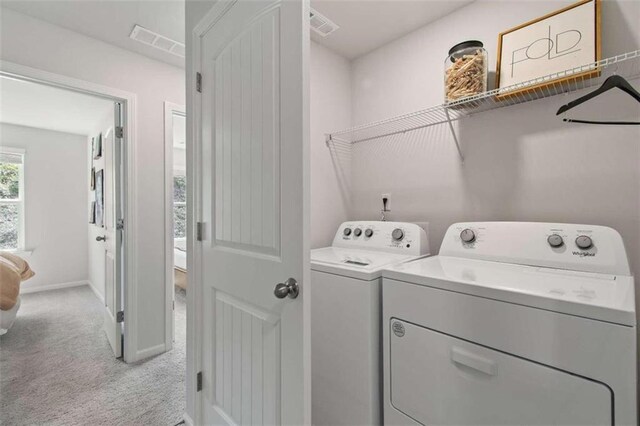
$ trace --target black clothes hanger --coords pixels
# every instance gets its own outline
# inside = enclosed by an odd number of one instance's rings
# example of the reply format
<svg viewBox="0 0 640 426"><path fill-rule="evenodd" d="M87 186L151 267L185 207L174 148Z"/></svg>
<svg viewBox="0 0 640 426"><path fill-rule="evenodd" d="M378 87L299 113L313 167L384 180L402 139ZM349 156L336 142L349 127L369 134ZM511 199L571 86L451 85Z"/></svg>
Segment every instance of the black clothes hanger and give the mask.
<svg viewBox="0 0 640 426"><path fill-rule="evenodd" d="M560 107L556 114L559 115L611 89L617 88L622 90L631 96L637 101L640 102L640 93L634 89L628 81L622 77L617 75L612 75L605 80L601 87L592 92L566 104ZM580 120L564 118L563 121L567 122L592 124L615 125L640 125L640 122L618 121L602 121Z"/></svg>

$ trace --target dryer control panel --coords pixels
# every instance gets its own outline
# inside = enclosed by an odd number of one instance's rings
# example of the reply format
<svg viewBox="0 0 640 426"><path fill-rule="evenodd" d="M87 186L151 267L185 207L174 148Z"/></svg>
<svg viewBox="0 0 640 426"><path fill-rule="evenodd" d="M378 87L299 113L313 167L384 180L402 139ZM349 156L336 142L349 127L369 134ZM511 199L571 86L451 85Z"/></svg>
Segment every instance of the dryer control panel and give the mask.
<svg viewBox="0 0 640 426"><path fill-rule="evenodd" d="M343 222L338 229L333 241L333 247L351 248L355 249L376 250L411 255L424 255L429 254L427 231L417 224L404 222L362 221Z"/></svg>
<svg viewBox="0 0 640 426"><path fill-rule="evenodd" d="M439 253L441 255L554 268L579 271L621 275L630 275L628 261L622 238L618 232L608 227L592 225L524 222L468 222L451 225L447 231Z"/></svg>

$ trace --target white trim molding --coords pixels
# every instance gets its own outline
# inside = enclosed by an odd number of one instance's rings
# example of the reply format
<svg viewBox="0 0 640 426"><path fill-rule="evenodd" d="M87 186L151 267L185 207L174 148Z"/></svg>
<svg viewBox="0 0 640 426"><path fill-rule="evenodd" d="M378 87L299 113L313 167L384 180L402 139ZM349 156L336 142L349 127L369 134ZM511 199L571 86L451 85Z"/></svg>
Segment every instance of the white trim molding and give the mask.
<svg viewBox="0 0 640 426"><path fill-rule="evenodd" d="M183 419L185 423L186 426L194 426L194 423L190 416L186 413L183 413Z"/></svg>
<svg viewBox="0 0 640 426"><path fill-rule="evenodd" d="M173 118L174 114L186 117L186 111L185 106L166 101L164 103L164 181L165 231L164 235L165 249L165 266L164 271L166 292L165 327L165 346L167 351L172 349L174 336L174 312L173 308L174 294L174 247L173 224L173 212L174 208L173 195L173 179L174 173L173 154L174 150L173 137Z"/></svg>
<svg viewBox="0 0 640 426"><path fill-rule="evenodd" d="M0 60L0 75L22 80L29 81L109 99L123 104L124 112L124 163L124 210L125 232L123 245L124 255L124 309L125 314L124 357L124 362L134 362L141 359L137 346L138 341L136 308L138 304L136 287L137 279L137 199L138 189L136 177L136 153L137 149L136 116L136 94L102 85L6 61Z"/></svg>
<svg viewBox="0 0 640 426"><path fill-rule="evenodd" d="M49 291L62 289L90 285L89 281L84 280L82 281L77 281L60 283L52 284L46 284L30 287L21 287L20 294L28 294Z"/></svg>
<svg viewBox="0 0 640 426"><path fill-rule="evenodd" d="M18 166L19 173L18 176L18 199L4 199L0 200L0 205L12 205L17 207L18 222L17 237L17 246L6 251L18 253L19 252L25 252L26 243L25 228L26 230L25 215L25 173L26 149L18 148L7 146L0 146L0 154L4 154L20 156L20 161L18 162L13 161L12 163Z"/></svg>
<svg viewBox="0 0 640 426"><path fill-rule="evenodd" d="M138 359L144 359L167 352L166 351L165 345L166 344L162 343L161 344L147 348L143 350L141 350L137 353Z"/></svg>
<svg viewBox="0 0 640 426"><path fill-rule="evenodd" d="M101 303L104 305L105 301L104 296L101 294L99 292L96 287L95 287L91 281L88 281L87 283Z"/></svg>

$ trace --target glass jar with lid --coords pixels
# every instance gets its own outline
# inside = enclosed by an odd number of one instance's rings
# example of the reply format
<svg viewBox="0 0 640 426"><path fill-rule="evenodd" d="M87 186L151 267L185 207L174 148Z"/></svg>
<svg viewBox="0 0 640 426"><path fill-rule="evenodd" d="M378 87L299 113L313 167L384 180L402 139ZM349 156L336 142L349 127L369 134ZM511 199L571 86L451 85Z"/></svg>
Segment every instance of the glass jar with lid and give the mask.
<svg viewBox="0 0 640 426"><path fill-rule="evenodd" d="M452 47L445 62L445 102L454 102L464 98L482 93L487 90L488 67L488 58L482 42L475 40L470 40L458 44Z"/></svg>

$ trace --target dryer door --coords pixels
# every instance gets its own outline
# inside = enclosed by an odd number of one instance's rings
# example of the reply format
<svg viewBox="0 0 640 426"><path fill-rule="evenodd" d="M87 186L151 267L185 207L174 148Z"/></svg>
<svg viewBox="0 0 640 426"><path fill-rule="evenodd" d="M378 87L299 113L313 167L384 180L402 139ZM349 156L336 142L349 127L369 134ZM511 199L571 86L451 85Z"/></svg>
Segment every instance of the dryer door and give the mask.
<svg viewBox="0 0 640 426"><path fill-rule="evenodd" d="M521 358L474 344L437 332L392 318L390 324L391 403L393 407L412 419L424 425L612 425L613 395L608 387L600 383Z"/></svg>

